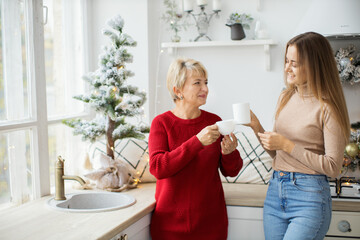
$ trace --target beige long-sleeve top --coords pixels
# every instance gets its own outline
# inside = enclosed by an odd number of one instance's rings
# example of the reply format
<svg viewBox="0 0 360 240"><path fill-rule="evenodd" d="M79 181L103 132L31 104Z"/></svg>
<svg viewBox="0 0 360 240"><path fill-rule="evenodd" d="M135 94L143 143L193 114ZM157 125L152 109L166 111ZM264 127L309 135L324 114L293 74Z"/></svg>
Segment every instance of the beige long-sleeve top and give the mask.
<svg viewBox="0 0 360 240"><path fill-rule="evenodd" d="M292 141L296 145L290 154L281 150L277 150L273 163L274 170L279 170L291 172L298 172L308 174L324 174L330 177L335 177L339 175L343 160L343 154L346 142L345 141L340 127L332 113L330 108L326 108L322 117L320 102L313 97L309 96L301 97L298 92L295 92L281 112L275 122L274 131L282 135Z"/></svg>

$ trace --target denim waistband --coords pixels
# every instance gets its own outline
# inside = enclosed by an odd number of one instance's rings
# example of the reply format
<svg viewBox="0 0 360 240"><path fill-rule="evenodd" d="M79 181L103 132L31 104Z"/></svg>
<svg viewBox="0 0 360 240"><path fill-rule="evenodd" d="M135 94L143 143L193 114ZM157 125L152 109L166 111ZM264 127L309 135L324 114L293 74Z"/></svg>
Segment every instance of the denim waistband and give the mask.
<svg viewBox="0 0 360 240"><path fill-rule="evenodd" d="M280 171L276 171L274 170L272 178L286 179L293 180L297 178L306 178L321 179L328 180L327 176L325 175L306 174L302 173L294 172Z"/></svg>

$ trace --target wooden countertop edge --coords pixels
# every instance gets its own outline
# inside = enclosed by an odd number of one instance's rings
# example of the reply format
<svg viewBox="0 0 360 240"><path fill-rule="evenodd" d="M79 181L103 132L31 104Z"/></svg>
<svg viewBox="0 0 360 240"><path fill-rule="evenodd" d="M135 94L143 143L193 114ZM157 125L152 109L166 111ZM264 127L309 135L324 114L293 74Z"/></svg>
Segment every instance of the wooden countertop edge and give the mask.
<svg viewBox="0 0 360 240"><path fill-rule="evenodd" d="M263 205L263 201L261 202L244 201L243 200L240 204L238 199L226 199L226 205L229 206L235 206L252 207L261 207L262 209Z"/></svg>

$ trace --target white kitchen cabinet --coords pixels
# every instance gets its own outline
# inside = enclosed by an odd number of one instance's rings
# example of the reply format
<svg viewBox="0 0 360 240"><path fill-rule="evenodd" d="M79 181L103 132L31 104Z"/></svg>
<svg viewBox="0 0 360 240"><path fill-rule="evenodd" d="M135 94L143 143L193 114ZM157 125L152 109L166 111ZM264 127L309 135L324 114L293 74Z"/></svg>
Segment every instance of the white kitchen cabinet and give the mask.
<svg viewBox="0 0 360 240"><path fill-rule="evenodd" d="M239 240L243 239L250 240L260 240L265 239L264 235L263 224L263 208L259 207L227 206L228 217L229 221L228 240ZM332 219L329 230L325 238L327 240L335 240L347 238L356 239L360 239L360 212L352 212L332 211Z"/></svg>
<svg viewBox="0 0 360 240"><path fill-rule="evenodd" d="M228 236L228 240L260 240L264 239L263 224L262 218L263 210L261 207L253 207L231 206L227 206L228 217L229 223ZM123 231L110 239L112 240L151 240L150 231L151 214L148 214L127 228Z"/></svg>
<svg viewBox="0 0 360 240"><path fill-rule="evenodd" d="M151 212L133 224L120 233L119 233L110 240L151 240L150 232Z"/></svg>
<svg viewBox="0 0 360 240"><path fill-rule="evenodd" d="M254 207L232 206L227 206L228 219L229 223L228 234L228 240L260 240L265 239L264 235L263 224L263 208L259 207Z"/></svg>
<svg viewBox="0 0 360 240"><path fill-rule="evenodd" d="M346 239L344 238L356 239L360 239L360 212L351 212L333 211L332 214L332 218L329 230L327 234L325 239L327 240Z"/></svg>

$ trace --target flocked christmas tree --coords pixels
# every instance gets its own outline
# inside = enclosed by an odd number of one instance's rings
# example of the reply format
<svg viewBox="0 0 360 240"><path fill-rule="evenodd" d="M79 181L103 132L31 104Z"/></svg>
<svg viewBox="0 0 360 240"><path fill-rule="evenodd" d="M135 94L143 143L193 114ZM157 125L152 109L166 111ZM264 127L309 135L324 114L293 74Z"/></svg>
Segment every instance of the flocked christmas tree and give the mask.
<svg viewBox="0 0 360 240"><path fill-rule="evenodd" d="M105 135L106 139L106 154L114 160L114 149L115 141L124 138L133 138L142 139L146 136L143 134L149 132L148 126L140 125L134 125L126 121L126 119L144 114L141 106L146 102L146 96L145 92L140 92L137 87L128 84L128 78L134 76L134 73L126 68L126 64L133 62L133 56L126 50L130 47L135 47L137 43L128 35L123 32L124 21L119 15L108 21L108 24L113 30L103 30L104 35L109 37L112 43L104 47L104 52L100 57L99 68L88 76L84 77L91 87L91 93L75 96L74 98L89 104L99 114L93 119L88 121L81 119L64 120L63 123L74 128L74 135L83 135L83 140L96 141Z"/></svg>

